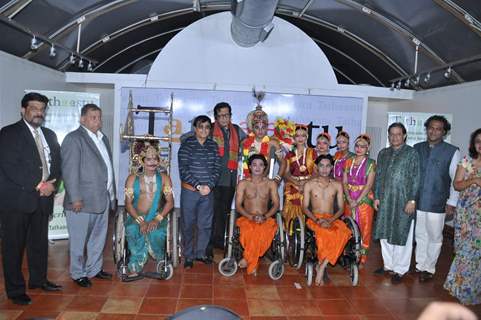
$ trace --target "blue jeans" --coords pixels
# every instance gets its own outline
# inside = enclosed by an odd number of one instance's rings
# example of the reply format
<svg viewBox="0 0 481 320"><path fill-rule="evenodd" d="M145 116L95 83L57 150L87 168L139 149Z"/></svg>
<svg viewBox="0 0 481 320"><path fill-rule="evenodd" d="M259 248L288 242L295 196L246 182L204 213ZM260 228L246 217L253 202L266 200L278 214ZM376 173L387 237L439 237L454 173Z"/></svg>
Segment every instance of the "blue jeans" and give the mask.
<svg viewBox="0 0 481 320"><path fill-rule="evenodd" d="M181 193L181 211L180 220L182 235L182 242L183 254L186 260L192 260L195 258L201 258L206 256L206 250L211 234L212 229L213 207L213 191L204 197L199 193L182 188ZM194 242L194 232L197 236Z"/></svg>

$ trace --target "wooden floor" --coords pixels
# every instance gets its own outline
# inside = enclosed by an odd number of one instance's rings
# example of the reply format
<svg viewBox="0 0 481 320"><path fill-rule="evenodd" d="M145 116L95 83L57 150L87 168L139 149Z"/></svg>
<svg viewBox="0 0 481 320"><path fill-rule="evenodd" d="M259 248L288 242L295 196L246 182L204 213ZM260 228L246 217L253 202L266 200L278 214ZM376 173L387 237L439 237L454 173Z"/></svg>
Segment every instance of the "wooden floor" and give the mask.
<svg viewBox="0 0 481 320"><path fill-rule="evenodd" d="M270 280L267 274L267 263L261 266L257 277L248 276L241 271L231 278L225 278L218 273L216 265L207 266L199 263L195 264L193 269L186 271L181 267L175 269L173 280L165 281L144 279L134 283L123 283L118 280L108 281L93 279L93 286L88 289L78 287L70 278L68 270L68 240L57 241L50 247L49 266L49 280L63 285L64 289L61 293L46 293L37 289L28 292L34 302L28 306L13 305L6 297L3 291L3 276L1 280L2 292L0 299L0 319L120 319L161 319L187 307L202 304L213 304L225 306L246 319L341 319L414 319L430 301L455 301L442 286L451 261L452 247L449 239L445 239L445 243L439 260L437 273L432 282L420 283L414 274L408 274L400 285L392 285L388 277L373 275L373 270L382 265L379 242L374 243L366 268L360 271L360 286L351 287L347 273L340 267L329 267L330 281L325 287L306 287L303 272L288 268L282 279L278 281ZM110 242L104 251L106 271L114 272ZM470 308L481 316L481 305ZM222 253L217 251L215 260L220 261ZM296 288L295 283L302 285L300 289ZM152 262L148 267L153 268Z"/></svg>

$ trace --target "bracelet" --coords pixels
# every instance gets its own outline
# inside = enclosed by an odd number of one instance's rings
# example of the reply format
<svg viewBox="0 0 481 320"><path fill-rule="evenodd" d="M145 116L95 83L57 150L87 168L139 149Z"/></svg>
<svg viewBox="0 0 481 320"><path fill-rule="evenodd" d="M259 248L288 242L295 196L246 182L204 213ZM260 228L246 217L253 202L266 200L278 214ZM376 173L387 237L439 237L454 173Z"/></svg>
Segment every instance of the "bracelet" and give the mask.
<svg viewBox="0 0 481 320"><path fill-rule="evenodd" d="M164 218L164 216L160 214L159 214L155 217L155 221L156 220L160 223Z"/></svg>
<svg viewBox="0 0 481 320"><path fill-rule="evenodd" d="M142 224L140 223L144 222L144 217L142 216L137 216L137 218L135 218L135 220L138 224Z"/></svg>
<svg viewBox="0 0 481 320"><path fill-rule="evenodd" d="M281 181L282 179L283 178L279 175L276 175L273 179L277 181Z"/></svg>

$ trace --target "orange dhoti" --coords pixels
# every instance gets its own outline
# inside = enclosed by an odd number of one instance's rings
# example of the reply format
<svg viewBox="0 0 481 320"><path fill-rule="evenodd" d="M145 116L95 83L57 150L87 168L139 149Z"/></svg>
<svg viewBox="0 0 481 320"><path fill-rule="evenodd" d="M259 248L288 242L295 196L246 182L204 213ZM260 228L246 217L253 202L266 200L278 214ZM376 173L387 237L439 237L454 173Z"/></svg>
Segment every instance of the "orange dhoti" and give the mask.
<svg viewBox="0 0 481 320"><path fill-rule="evenodd" d="M306 223L306 224L315 234L317 249L317 253L319 264L325 259L334 266L339 257L342 253L348 241L352 235L351 230L347 227L345 223L340 220L336 220L332 222L329 228L322 227L309 218ZM315 217L325 219L332 218L333 214L317 214L316 212Z"/></svg>
<svg viewBox="0 0 481 320"><path fill-rule="evenodd" d="M259 258L262 257L269 248L275 236L277 229L277 224L273 218L269 218L263 223L259 224L244 217L237 218L236 224L240 229L240 242L244 250L243 257L247 262L247 273L252 273L257 269Z"/></svg>
<svg viewBox="0 0 481 320"><path fill-rule="evenodd" d="M359 228L361 236L361 242L362 246L361 253L361 263L366 263L367 259L367 255L370 247L372 230L373 221L374 213L374 208L370 205L366 203L359 204L353 211L348 205L345 208L344 216L351 216L356 222Z"/></svg>

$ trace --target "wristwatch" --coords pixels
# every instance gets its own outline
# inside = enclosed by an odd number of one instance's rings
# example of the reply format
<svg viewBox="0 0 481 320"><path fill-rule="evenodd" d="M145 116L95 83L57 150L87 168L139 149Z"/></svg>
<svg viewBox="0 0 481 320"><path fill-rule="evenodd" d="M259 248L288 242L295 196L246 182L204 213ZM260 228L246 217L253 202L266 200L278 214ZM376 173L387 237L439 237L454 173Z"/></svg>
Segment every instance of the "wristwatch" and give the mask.
<svg viewBox="0 0 481 320"><path fill-rule="evenodd" d="M198 191L200 191L201 187L202 186L198 185L195 187L197 190Z"/></svg>

